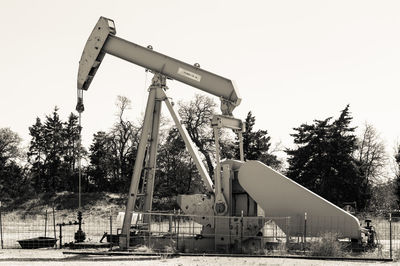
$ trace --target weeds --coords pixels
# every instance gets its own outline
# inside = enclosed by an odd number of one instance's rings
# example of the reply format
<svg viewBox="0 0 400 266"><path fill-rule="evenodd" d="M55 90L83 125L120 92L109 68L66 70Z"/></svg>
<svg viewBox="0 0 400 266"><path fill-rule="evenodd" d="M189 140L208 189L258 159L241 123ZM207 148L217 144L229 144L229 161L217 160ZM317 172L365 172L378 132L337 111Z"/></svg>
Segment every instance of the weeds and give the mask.
<svg viewBox="0 0 400 266"><path fill-rule="evenodd" d="M397 249L393 251L393 260L397 262L400 261L400 249Z"/></svg>
<svg viewBox="0 0 400 266"><path fill-rule="evenodd" d="M338 240L338 235L336 234L329 233L325 233L321 235L319 240L313 241L309 243L309 247L310 253L311 256L330 257L341 257L345 256L345 252L343 248L343 246Z"/></svg>

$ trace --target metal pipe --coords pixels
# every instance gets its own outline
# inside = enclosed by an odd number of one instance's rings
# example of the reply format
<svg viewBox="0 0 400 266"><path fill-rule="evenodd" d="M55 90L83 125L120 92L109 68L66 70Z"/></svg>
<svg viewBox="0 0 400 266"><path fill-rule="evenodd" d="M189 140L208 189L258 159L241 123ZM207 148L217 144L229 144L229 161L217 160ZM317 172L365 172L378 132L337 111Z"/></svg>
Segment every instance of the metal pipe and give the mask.
<svg viewBox="0 0 400 266"><path fill-rule="evenodd" d="M161 102L159 99L155 99L153 117L152 125L150 135L149 156L146 167L145 179L146 181L146 193L144 201L144 207L143 211L152 211L152 203L154 188L154 184L156 169L157 153L159 136L159 132L161 112ZM151 218L150 214L145 217L144 223L150 222ZM164 81L164 87L165 85L165 77L160 76L159 78Z"/></svg>
<svg viewBox="0 0 400 266"><path fill-rule="evenodd" d="M240 161L244 162L244 158L243 143L243 136L242 132L238 132L239 142L240 157Z"/></svg>
<svg viewBox="0 0 400 266"><path fill-rule="evenodd" d="M216 159L215 176L215 192L216 194L220 194L222 193L221 182L221 173L220 158L220 154L219 135L218 128L214 126L213 128L215 140L215 154Z"/></svg>
<svg viewBox="0 0 400 266"><path fill-rule="evenodd" d="M390 234L390 259L392 259L392 215L390 212L389 217Z"/></svg>

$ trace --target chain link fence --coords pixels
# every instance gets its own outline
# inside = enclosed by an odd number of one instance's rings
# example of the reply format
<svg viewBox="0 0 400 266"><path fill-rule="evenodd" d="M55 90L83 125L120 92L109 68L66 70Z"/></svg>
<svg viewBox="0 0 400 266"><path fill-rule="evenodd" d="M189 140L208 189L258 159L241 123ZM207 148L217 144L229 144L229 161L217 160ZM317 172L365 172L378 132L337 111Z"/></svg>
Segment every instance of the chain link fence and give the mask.
<svg viewBox="0 0 400 266"><path fill-rule="evenodd" d="M361 248L355 251L351 245L350 239L343 239L335 230L335 225L331 228L318 228L318 223L308 224L305 219L303 228L292 228L291 223L291 217L224 217L185 215L177 213L134 213L132 222L130 238L130 244L132 248L145 247L147 251L160 252L176 252L197 253L202 252L235 254L253 254L275 256L289 256L294 255L317 256L373 258L398 258L400 254L400 218L380 217L371 220L376 232L375 239L376 246L372 248ZM12 214L2 213L0 224L1 249L22 248L21 240L38 239L43 242L54 238L54 243L49 242L48 247L59 248L64 247L68 244L75 242L75 235L79 226L77 221L65 218L52 213L22 218ZM82 229L86 235L86 242L98 243L101 241L118 247L118 236L121 232L123 214L98 217L86 217L84 212L83 217ZM320 217L320 221L332 220L332 225L338 224L334 217ZM31 248L37 248L35 243ZM297 232L294 236L291 232ZM312 231L317 230L318 234Z"/></svg>

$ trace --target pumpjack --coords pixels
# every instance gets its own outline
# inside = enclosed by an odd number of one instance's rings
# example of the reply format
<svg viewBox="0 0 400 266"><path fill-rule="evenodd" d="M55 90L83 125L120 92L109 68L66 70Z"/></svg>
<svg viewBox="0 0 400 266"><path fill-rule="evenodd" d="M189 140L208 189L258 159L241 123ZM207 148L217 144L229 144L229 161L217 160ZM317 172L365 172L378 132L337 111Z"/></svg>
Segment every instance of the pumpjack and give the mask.
<svg viewBox="0 0 400 266"><path fill-rule="evenodd" d="M285 226L282 219L271 219L289 236L317 236L326 231L334 228L335 232L361 246L371 242L367 239L372 227L362 228L358 219L354 216L288 178L259 161L244 161L243 154L242 134L245 130L245 125L241 120L234 117L232 112L241 102L241 98L233 81L202 69L198 64L191 65L155 51L150 47L144 47L117 37L114 21L101 16L87 41L79 63L78 80L77 84L79 95L89 87L105 55L109 54L144 68L154 74L149 90L142 132L133 171L119 244L121 249L128 249L132 217L138 197L144 197L140 212L151 212L152 208L161 108L161 103L164 102L176 125L194 162L207 190L207 194L183 195L178 196L178 203L184 213L196 215L195 221L202 225L202 237L193 238L200 252L215 248L222 251L234 249L246 243L254 246L266 219L257 212L258 205L268 217L290 217L290 227ZM173 79L220 98L221 114L213 116L212 123L216 146L216 166L214 170L214 183L210 177L185 127L180 123L181 119L166 93L168 79ZM219 128L229 128L239 135L240 158L236 160L220 160ZM139 183L145 184L144 190L139 192ZM305 215L308 231L304 232ZM83 111L81 97L77 101ZM251 219L238 219L238 217L246 217ZM219 237L228 234L229 238Z"/></svg>

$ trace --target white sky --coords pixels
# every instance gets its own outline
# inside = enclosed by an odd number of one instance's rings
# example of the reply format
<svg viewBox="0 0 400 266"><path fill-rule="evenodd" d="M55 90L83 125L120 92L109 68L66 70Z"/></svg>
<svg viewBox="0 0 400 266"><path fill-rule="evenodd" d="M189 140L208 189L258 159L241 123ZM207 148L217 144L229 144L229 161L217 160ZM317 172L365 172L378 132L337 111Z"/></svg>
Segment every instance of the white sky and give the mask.
<svg viewBox="0 0 400 266"><path fill-rule="evenodd" d="M243 120L250 109L256 117L256 127L268 130L274 142L281 141L285 147L292 145L291 129L311 120L335 116L349 103L354 120L353 126L362 126L365 121L371 124L381 133L390 153L400 137L400 106L399 102L400 68L400 1L321 1L277 1L109 1L70 1L38 0L32 1L0 0L0 20L2 28L0 47L0 127L9 127L20 134L27 144L30 139L28 127L34 124L36 116L43 118L58 106L63 120L75 110L78 63L85 43L100 15L115 20L117 36L143 46L152 45L155 50L191 64L197 62L204 69L234 80L243 99L242 103L233 113ZM133 105L128 116L136 121L144 110L147 90L151 76L147 76L142 68L107 54L89 90L85 95L85 111L83 115L83 140L87 147L91 142L93 132L110 129L115 119L115 102L118 94L131 98ZM192 99L197 90L172 80L169 84L169 94L175 101Z"/></svg>

